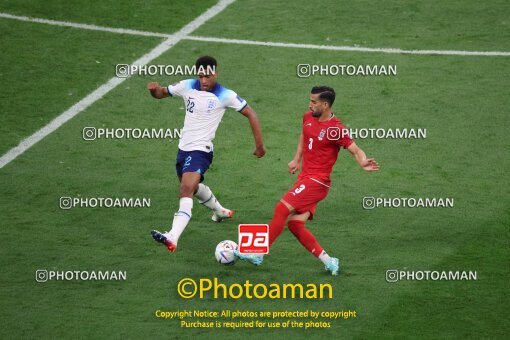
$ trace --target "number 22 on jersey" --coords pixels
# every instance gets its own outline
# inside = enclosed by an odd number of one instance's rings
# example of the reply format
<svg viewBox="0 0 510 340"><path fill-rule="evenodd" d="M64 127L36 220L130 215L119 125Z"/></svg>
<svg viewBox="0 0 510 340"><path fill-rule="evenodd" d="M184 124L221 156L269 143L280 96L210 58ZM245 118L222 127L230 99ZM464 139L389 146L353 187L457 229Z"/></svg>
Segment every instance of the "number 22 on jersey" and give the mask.
<svg viewBox="0 0 510 340"><path fill-rule="evenodd" d="M195 102L190 99L188 99L187 102L186 107L186 111L187 111L191 113L193 113L195 104Z"/></svg>

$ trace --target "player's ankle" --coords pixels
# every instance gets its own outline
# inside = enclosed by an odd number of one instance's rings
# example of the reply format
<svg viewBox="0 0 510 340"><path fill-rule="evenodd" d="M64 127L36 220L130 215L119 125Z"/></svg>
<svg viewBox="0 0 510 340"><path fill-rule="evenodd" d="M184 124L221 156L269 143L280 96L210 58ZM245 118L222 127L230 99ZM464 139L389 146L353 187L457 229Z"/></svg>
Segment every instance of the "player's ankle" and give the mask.
<svg viewBox="0 0 510 340"><path fill-rule="evenodd" d="M331 260L331 257L324 251L326 250L322 250L318 257L323 263L323 264L327 265Z"/></svg>

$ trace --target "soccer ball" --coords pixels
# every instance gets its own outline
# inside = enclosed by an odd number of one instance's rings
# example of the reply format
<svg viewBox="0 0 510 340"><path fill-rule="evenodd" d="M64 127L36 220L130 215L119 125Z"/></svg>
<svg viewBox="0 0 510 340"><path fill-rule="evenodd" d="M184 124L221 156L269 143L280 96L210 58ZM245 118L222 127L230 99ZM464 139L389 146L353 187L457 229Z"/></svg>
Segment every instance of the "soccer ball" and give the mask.
<svg viewBox="0 0 510 340"><path fill-rule="evenodd" d="M233 265L236 261L237 259L234 253L238 246L237 245L234 241L228 240L224 240L219 243L216 248L215 253L216 260L221 264L228 265Z"/></svg>

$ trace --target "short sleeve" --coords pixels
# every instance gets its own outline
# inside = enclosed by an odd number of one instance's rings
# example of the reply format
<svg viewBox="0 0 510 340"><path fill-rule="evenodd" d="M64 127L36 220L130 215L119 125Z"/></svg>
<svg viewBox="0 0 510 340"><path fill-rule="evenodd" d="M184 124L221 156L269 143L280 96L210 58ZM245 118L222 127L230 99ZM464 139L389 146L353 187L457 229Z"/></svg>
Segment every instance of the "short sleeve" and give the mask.
<svg viewBox="0 0 510 340"><path fill-rule="evenodd" d="M167 86L167 90L170 95L173 96L178 96L180 97L184 96L187 91L192 88L191 82L193 82L193 80L183 80L181 81Z"/></svg>
<svg viewBox="0 0 510 340"><path fill-rule="evenodd" d="M339 129L339 135L340 139L336 140L336 144L346 149L355 141L349 136L349 130L342 124L340 123L336 125Z"/></svg>
<svg viewBox="0 0 510 340"><path fill-rule="evenodd" d="M235 92L231 90L230 89L226 99L225 106L231 108L235 109L235 110L240 112L241 111L248 105L246 101L235 93Z"/></svg>

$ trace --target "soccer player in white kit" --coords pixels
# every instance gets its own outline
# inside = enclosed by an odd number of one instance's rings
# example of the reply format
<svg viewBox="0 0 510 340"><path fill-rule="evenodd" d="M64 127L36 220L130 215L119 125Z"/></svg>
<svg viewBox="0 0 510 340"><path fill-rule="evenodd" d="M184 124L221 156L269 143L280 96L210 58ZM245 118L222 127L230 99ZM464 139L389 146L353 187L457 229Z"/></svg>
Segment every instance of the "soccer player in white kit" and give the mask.
<svg viewBox="0 0 510 340"><path fill-rule="evenodd" d="M151 231L152 237L158 242L164 244L171 253L176 250L179 238L192 216L193 196L197 198L199 202L213 211L212 220L218 222L232 217L233 212L223 207L216 198L209 187L203 184L204 175L213 160L213 141L217 129L227 108L233 108L248 118L255 141L256 148L253 154L259 158L264 156L265 152L260 124L256 113L246 102L233 91L222 86L216 82L217 74L216 70L217 64L216 60L209 56L204 56L197 59L195 66L198 74L198 79L188 79L163 88L155 82L148 83L148 89L153 97L159 99L178 96L183 98L186 110L184 125L178 147L179 149L176 162L176 169L180 184L180 195L179 208L174 217L171 229L165 233L155 230Z"/></svg>

